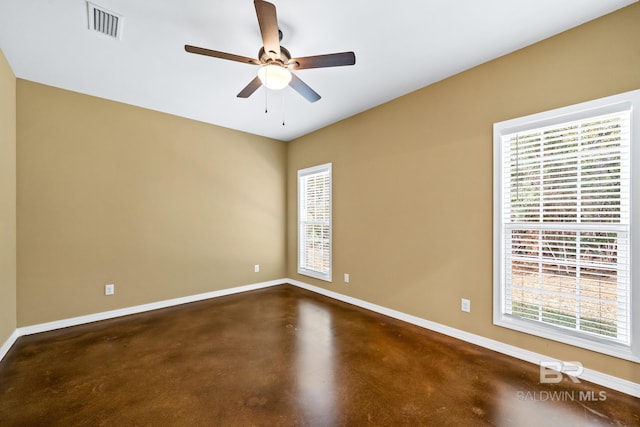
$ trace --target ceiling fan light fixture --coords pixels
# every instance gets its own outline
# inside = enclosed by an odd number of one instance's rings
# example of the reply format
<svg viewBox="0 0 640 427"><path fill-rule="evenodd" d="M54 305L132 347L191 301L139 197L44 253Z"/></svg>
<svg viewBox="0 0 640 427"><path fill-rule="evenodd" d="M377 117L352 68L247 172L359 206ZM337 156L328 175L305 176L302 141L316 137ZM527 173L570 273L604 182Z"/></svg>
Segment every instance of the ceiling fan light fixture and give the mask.
<svg viewBox="0 0 640 427"><path fill-rule="evenodd" d="M280 90L288 86L292 78L291 72L286 68L280 65L274 64L268 64L261 67L258 71L258 77L264 86L273 90Z"/></svg>

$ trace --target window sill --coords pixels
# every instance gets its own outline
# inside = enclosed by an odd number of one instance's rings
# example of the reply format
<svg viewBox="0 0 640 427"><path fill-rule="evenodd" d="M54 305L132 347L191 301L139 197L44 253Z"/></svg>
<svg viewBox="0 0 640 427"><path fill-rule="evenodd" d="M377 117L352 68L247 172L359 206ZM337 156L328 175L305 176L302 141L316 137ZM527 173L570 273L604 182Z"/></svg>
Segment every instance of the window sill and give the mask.
<svg viewBox="0 0 640 427"><path fill-rule="evenodd" d="M500 315L498 314L494 316L494 325L512 329L521 332L593 351L633 362L640 363L640 355L633 351L632 347L605 339L601 339L597 337L589 337L577 332L570 330L565 330L554 326L541 324L533 321L529 321L508 315Z"/></svg>
<svg viewBox="0 0 640 427"><path fill-rule="evenodd" d="M310 277L328 282L332 282L331 274L323 274L312 270L308 270L299 268L298 270L298 274L299 274Z"/></svg>

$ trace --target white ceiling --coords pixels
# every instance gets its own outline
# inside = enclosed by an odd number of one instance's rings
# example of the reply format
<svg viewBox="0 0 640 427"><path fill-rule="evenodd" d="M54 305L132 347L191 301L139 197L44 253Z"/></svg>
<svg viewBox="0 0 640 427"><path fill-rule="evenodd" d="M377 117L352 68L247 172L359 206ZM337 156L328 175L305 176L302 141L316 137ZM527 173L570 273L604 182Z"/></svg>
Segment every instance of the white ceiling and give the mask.
<svg viewBox="0 0 640 427"><path fill-rule="evenodd" d="M320 101L311 104L290 88L278 92L268 91L267 102L269 113L265 114L265 91L263 87L246 100L235 96L256 74L257 66L186 53L183 45L188 44L255 58L262 44L252 0L93 0L96 4L124 16L122 38L115 40L88 30L87 6L84 0L0 0L0 46L17 77L24 79L281 140L291 140L405 94L633 3L638 0L405 0L396 2L377 0L273 0L284 37L281 43L296 57L354 50L356 57L356 66L300 70L295 73L323 97Z"/></svg>

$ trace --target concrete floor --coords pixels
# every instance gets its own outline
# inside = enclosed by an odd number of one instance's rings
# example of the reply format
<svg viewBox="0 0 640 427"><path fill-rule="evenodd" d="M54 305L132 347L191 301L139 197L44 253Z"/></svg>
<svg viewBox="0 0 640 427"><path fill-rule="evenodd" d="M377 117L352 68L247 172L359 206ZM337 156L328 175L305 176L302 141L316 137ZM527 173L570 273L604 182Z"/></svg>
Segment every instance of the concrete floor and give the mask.
<svg viewBox="0 0 640 427"><path fill-rule="evenodd" d="M563 426L640 425L640 399L589 383L540 384L537 366L291 286L286 285L20 338L0 364L0 426L215 426Z"/></svg>

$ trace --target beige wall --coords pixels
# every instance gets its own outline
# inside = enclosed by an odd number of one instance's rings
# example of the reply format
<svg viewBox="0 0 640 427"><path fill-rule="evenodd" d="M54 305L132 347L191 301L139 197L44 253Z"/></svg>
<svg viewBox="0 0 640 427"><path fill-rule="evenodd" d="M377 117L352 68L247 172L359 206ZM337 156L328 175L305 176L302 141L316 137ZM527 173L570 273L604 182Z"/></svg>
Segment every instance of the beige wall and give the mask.
<svg viewBox="0 0 640 427"><path fill-rule="evenodd" d="M58 89L18 79L17 87L18 297L18 327L285 277L286 143L276 141L181 118ZM103 286L115 282L116 294L110 297L103 296ZM254 273L254 264L261 264L261 273Z"/></svg>
<svg viewBox="0 0 640 427"><path fill-rule="evenodd" d="M0 51L0 347L16 329L16 79L1 50Z"/></svg>
<svg viewBox="0 0 640 427"><path fill-rule="evenodd" d="M640 365L492 325L492 126L495 122L640 88L640 3L517 52L485 64L297 140L288 146L288 276L306 282L446 325L563 360L579 360L589 368L640 383ZM327 162L333 162L333 237L333 284L296 274L296 170ZM472 299L471 314L460 312L460 298ZM343 284L342 273L350 273L351 284Z"/></svg>

